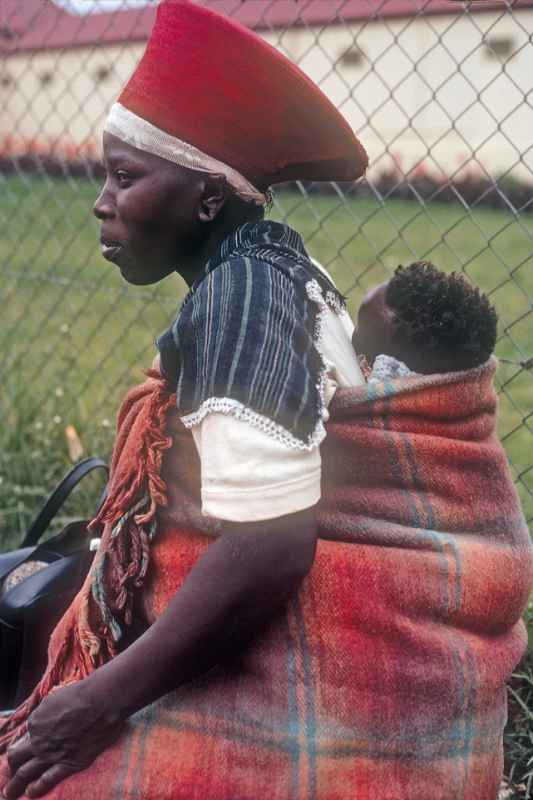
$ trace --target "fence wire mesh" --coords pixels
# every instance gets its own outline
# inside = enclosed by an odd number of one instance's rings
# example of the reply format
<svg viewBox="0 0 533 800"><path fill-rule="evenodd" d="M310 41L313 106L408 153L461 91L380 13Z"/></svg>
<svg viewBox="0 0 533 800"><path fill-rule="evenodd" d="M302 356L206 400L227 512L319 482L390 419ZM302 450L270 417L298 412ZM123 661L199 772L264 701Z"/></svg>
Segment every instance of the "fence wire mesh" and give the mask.
<svg viewBox="0 0 533 800"><path fill-rule="evenodd" d="M364 290L384 279L399 264L425 258L446 269L463 271L489 294L499 313L500 431L528 518L533 520L533 332L531 326L533 286L533 79L532 60L533 1L466 3L438 0L207 0L206 4L251 26L310 75L344 114L368 150L371 165L366 179L354 186L298 184L278 188L272 213L301 231L310 252L327 266L355 313ZM96 222L90 214L101 176L98 160L101 126L106 113L141 54L154 17L156 3L99 0L0 0L0 226L2 392L1 396L0 535L5 543L18 535L68 462L90 453L110 454L116 409L124 390L139 380L154 355L153 339L174 317L185 287L176 276L152 288L128 287L99 255Z"/></svg>

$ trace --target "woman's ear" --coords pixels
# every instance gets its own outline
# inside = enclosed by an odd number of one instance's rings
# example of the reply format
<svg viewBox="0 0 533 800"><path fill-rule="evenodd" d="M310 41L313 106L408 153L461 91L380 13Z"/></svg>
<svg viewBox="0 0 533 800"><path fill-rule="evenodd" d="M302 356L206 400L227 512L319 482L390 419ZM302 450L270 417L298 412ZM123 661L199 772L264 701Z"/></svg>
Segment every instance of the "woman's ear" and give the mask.
<svg viewBox="0 0 533 800"><path fill-rule="evenodd" d="M198 209L198 218L199 222L204 223L213 222L218 216L228 200L229 195L227 182L223 176L206 176L204 189L200 198Z"/></svg>

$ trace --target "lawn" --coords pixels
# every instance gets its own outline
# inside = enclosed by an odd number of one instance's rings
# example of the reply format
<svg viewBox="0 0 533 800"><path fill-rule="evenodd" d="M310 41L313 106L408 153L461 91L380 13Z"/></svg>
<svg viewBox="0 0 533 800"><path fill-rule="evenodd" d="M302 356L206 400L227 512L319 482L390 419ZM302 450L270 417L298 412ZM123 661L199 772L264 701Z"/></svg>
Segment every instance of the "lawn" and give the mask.
<svg viewBox="0 0 533 800"><path fill-rule="evenodd" d="M89 181L0 176L0 252L2 324L0 334L3 369L3 391L0 403L0 548L16 541L48 491L70 463L65 428L73 425L85 453L110 455L115 411L123 391L142 378L142 368L151 365L154 338L169 324L184 293L184 285L176 275L155 288L126 287L115 268L100 257L97 244L97 224L90 213L97 187ZM295 192L278 194L272 216L285 219L303 234L310 253L327 265L341 290L347 294L350 310L355 312L364 289L382 280L398 264L426 257L445 269L463 269L490 294L501 316L498 355L517 362L533 355L533 332L531 325L533 217L485 209L467 210L462 205L393 201L384 204L373 199L345 199L335 196L305 196ZM526 484L533 491L533 433L531 426L533 383L531 372L503 363L499 375L501 387L500 433L513 466L528 517L533 519L533 503ZM92 508L98 487L96 478L65 510L63 518Z"/></svg>

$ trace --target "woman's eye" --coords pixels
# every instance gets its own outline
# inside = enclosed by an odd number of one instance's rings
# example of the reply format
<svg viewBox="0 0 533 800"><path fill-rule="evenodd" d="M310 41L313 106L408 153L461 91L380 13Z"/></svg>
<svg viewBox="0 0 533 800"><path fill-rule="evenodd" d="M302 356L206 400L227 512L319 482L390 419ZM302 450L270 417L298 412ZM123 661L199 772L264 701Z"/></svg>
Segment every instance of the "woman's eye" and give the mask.
<svg viewBox="0 0 533 800"><path fill-rule="evenodd" d="M120 186L123 186L130 183L131 177L126 171L122 170L117 170L115 173L116 178Z"/></svg>

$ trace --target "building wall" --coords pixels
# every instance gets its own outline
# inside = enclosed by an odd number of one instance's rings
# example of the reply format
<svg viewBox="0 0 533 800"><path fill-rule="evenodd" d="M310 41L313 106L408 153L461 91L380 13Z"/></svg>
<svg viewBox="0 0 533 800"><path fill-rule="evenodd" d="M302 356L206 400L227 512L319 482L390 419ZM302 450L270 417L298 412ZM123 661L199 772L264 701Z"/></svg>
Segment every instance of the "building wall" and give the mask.
<svg viewBox="0 0 533 800"><path fill-rule="evenodd" d="M61 51L46 51L12 56L4 61L4 68L0 70L0 151L6 153L50 150L72 157L79 155L98 156L100 149L101 128L108 108L116 97L144 50L144 44L121 45L74 49ZM101 75L104 70L109 70L108 75Z"/></svg>
<svg viewBox="0 0 533 800"><path fill-rule="evenodd" d="M416 168L453 175L463 168L475 169L472 159L489 174L496 175L508 172L533 181L533 47L528 37L533 30L533 10L519 12L418 18L346 27L331 27L319 33L320 48L312 45L317 32L294 29L281 36L281 45L323 89L347 118L367 148L372 168L379 171L390 168L397 159L404 171ZM515 55L505 61L491 55L484 41L511 41ZM333 63L354 43L361 51L361 62L353 66Z"/></svg>
<svg viewBox="0 0 533 800"><path fill-rule="evenodd" d="M533 49L528 37L533 28L533 10L515 12L418 18L314 29L297 28L265 34L265 38L297 62L341 110L368 149L373 173L398 165L404 170L427 170L448 175L479 169L493 175L508 173L533 181ZM0 148L4 153L54 147L70 156L78 153L97 154L104 115L145 48L141 43L9 57L0 70ZM492 55L486 43L496 41L500 47L510 43L511 55ZM351 47L351 64L341 57Z"/></svg>

